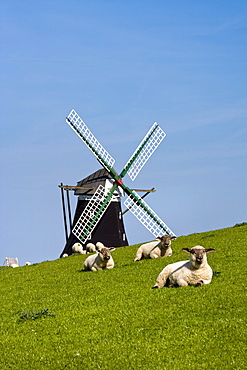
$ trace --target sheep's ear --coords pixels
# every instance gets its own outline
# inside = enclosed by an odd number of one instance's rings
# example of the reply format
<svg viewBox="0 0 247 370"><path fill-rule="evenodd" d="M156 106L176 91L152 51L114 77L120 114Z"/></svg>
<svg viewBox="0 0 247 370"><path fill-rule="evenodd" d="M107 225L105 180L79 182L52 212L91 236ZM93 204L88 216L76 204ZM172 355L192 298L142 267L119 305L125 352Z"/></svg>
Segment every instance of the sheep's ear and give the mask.
<svg viewBox="0 0 247 370"><path fill-rule="evenodd" d="M207 248L209 249L205 249L205 253L211 253L215 251L215 249L211 248Z"/></svg>
<svg viewBox="0 0 247 370"><path fill-rule="evenodd" d="M108 248L110 252L112 252L117 248L111 247Z"/></svg>
<svg viewBox="0 0 247 370"><path fill-rule="evenodd" d="M182 248L182 252L183 251L187 253L191 253L191 249L189 248Z"/></svg>
<svg viewBox="0 0 247 370"><path fill-rule="evenodd" d="M173 240L177 238L176 236L173 236L169 239Z"/></svg>

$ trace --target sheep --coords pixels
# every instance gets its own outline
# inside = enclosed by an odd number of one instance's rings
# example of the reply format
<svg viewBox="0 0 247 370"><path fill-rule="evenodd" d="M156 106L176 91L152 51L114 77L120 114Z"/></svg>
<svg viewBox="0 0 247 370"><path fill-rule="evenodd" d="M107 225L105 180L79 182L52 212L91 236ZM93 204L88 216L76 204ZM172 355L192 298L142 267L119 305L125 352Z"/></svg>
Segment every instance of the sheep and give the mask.
<svg viewBox="0 0 247 370"><path fill-rule="evenodd" d="M19 267L19 264L13 263L9 265L10 267L14 268Z"/></svg>
<svg viewBox="0 0 247 370"><path fill-rule="evenodd" d="M98 250L98 251L103 248L105 247L103 243L101 242L97 242L96 245L96 250Z"/></svg>
<svg viewBox="0 0 247 370"><path fill-rule="evenodd" d="M62 258L64 258L68 257L68 254L66 253L65 252L62 256Z"/></svg>
<svg viewBox="0 0 247 370"><path fill-rule="evenodd" d="M27 261L28 262L25 262L26 267L27 265L31 265L31 262Z"/></svg>
<svg viewBox="0 0 247 370"><path fill-rule="evenodd" d="M95 253L96 252L96 248L94 244L92 243L88 243L86 246L86 253Z"/></svg>
<svg viewBox="0 0 247 370"><path fill-rule="evenodd" d="M73 247L72 245L72 250L73 254L84 254L86 253L81 244L79 243L74 243Z"/></svg>
<svg viewBox="0 0 247 370"><path fill-rule="evenodd" d="M174 263L168 265L162 270L157 279L155 284L152 288L172 287L193 286L201 286L205 284L210 284L212 277L212 271L211 267L207 264L207 258L206 254L211 253L215 251L215 249L211 248L206 249L198 245L192 248L183 248L182 251L190 254L190 260L186 261L182 261Z"/></svg>
<svg viewBox="0 0 247 370"><path fill-rule="evenodd" d="M115 248L111 248L103 247L99 249L97 253L89 256L84 262L84 270L88 270L95 271L105 269L110 269L114 268L114 261L110 253L111 252L115 250Z"/></svg>
<svg viewBox="0 0 247 370"><path fill-rule="evenodd" d="M158 238L154 241L147 243L141 245L137 251L136 254L134 261L140 261L141 259L156 258L164 257L173 255L172 254L171 244L171 240L176 239L176 237L174 236L164 235L161 237L156 237Z"/></svg>

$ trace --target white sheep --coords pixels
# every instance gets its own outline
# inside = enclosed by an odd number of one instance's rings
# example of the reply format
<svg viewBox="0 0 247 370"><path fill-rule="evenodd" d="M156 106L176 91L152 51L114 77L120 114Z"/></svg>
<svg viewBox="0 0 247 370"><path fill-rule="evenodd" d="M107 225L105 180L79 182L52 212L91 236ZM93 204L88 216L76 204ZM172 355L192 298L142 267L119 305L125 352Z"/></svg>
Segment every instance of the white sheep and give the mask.
<svg viewBox="0 0 247 370"><path fill-rule="evenodd" d="M68 254L66 253L65 252L62 256L62 258L64 258L68 257Z"/></svg>
<svg viewBox="0 0 247 370"><path fill-rule="evenodd" d="M101 242L97 242L96 245L96 250L99 250L105 247L103 243Z"/></svg>
<svg viewBox="0 0 247 370"><path fill-rule="evenodd" d="M31 262L27 261L28 262L25 262L26 267L27 265L31 265Z"/></svg>
<svg viewBox="0 0 247 370"><path fill-rule="evenodd" d="M86 253L81 244L79 243L74 243L73 247L72 245L72 250L73 254L84 254Z"/></svg>
<svg viewBox="0 0 247 370"><path fill-rule="evenodd" d="M86 253L95 253L96 252L96 248L94 244L92 243L88 243L86 246Z"/></svg>
<svg viewBox="0 0 247 370"><path fill-rule="evenodd" d="M89 256L84 262L84 269L87 270L95 271L105 269L110 269L114 268L114 261L110 253L111 252L115 250L115 248L111 248L103 247L99 249L97 253Z"/></svg>
<svg viewBox="0 0 247 370"><path fill-rule="evenodd" d="M174 236L164 235L161 237L156 237L158 238L154 241L147 243L141 245L137 251L136 254L134 261L140 261L141 259L156 258L164 257L173 255L172 254L171 244L171 240L176 239L176 237Z"/></svg>
<svg viewBox="0 0 247 370"><path fill-rule="evenodd" d="M216 251L212 248L206 249L201 246L196 246L192 248L183 248L182 250L187 253L190 253L190 260L186 261L182 261L167 265L161 272L158 277L155 285L151 288L174 287L179 287L191 285L192 286L201 286L205 284L210 284L212 277L212 271L211 267L207 264L207 258L206 254Z"/></svg>

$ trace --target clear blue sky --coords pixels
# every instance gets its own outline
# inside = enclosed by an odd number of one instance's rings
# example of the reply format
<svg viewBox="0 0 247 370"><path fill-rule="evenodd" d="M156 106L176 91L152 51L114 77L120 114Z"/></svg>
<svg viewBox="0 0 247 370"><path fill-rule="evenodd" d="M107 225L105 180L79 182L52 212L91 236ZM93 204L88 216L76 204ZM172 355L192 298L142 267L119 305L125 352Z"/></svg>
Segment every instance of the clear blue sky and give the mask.
<svg viewBox="0 0 247 370"><path fill-rule="evenodd" d="M1 198L0 231L0 265L6 257L18 257L21 264L28 260L34 263L58 258L65 243L59 183L73 185L101 167L96 159L65 122L65 118L72 108L76 110L100 142L116 160L115 169L119 172L152 124L157 121L167 136L133 183L126 176L125 181L127 186L147 189L155 186L156 193L149 195L145 200L178 236L232 226L247 220L246 142L247 48L246 38L247 2L238 0L220 1L127 0L123 1L105 0L73 0L33 1L3 0L0 5L1 23L0 65L1 81L1 119L0 194ZM152 240L152 235L128 212L125 217L125 224L130 244ZM71 193L73 208L76 200Z"/></svg>

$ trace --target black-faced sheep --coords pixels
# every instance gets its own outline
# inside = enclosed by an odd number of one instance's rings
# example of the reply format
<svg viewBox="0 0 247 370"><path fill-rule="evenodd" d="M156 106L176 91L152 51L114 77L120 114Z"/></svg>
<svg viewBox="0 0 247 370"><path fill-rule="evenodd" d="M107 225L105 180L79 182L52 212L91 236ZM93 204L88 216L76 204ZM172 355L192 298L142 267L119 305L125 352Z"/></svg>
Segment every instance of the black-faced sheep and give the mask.
<svg viewBox="0 0 247 370"><path fill-rule="evenodd" d="M138 261L142 259L157 258L169 256L172 256L171 241L172 240L177 238L174 236L164 235L161 237L156 237L158 238L154 241L147 243L141 245L137 251L134 261Z"/></svg>
<svg viewBox="0 0 247 370"><path fill-rule="evenodd" d="M84 262L84 269L87 270L95 271L105 269L110 269L114 268L114 261L110 253L111 252L115 250L115 248L113 248L101 247L96 254L92 255L89 256Z"/></svg>
<svg viewBox="0 0 247 370"><path fill-rule="evenodd" d="M206 249L201 246L196 246L190 249L186 248L181 249L186 253L190 253L190 260L186 261L182 261L167 265L160 273L153 288L172 287L180 287L189 285L194 286L201 286L205 284L210 284L212 277L212 271L211 267L207 264L207 258L206 254L216 251L212 248Z"/></svg>

